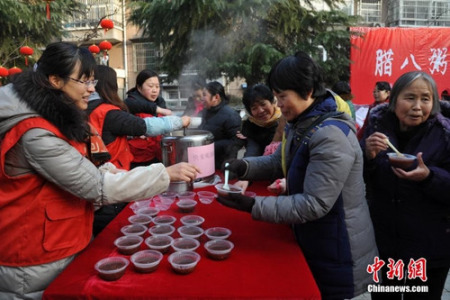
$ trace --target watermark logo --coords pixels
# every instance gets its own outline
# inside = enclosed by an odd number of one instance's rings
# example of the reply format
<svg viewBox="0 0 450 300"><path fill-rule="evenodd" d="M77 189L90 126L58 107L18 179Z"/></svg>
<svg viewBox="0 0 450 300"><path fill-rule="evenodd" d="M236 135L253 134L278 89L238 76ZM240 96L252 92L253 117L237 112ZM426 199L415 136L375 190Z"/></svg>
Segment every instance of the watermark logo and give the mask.
<svg viewBox="0 0 450 300"><path fill-rule="evenodd" d="M378 257L374 257L374 263L367 266L367 272L373 276L373 280L376 284L380 282L379 272L386 266L387 267L386 276L389 280L397 279L401 283L406 279L410 280L419 279L423 282L427 282L426 267L426 258L420 258L416 260L410 259L406 268L404 262L400 259L396 261L393 259L389 258L387 263ZM368 286L368 292L428 292L428 286L409 286L401 285L395 286L389 285L385 286L372 284Z"/></svg>

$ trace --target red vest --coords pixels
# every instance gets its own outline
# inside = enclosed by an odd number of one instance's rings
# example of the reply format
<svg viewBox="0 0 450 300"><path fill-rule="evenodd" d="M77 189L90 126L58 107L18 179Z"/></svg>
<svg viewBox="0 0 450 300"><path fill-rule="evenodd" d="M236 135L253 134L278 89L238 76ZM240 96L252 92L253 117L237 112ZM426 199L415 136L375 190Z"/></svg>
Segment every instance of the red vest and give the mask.
<svg viewBox="0 0 450 300"><path fill-rule="evenodd" d="M134 158L133 162L145 162L150 161L156 158L160 161L162 161L162 154L161 145L162 135L153 137L144 137L146 138L136 137L129 140L128 141L132 155L133 154ZM140 113L135 115L142 118L150 117L154 116L150 114Z"/></svg>
<svg viewBox="0 0 450 300"><path fill-rule="evenodd" d="M115 140L106 146L111 156L109 162L113 163L116 167L121 169L130 170L130 164L133 159L133 155L130 150L127 139L127 136L118 136ZM119 107L109 104L101 104L92 111L89 117L90 122L95 128L100 135L101 135L103 131L104 121L107 113L112 110L119 110Z"/></svg>
<svg viewBox="0 0 450 300"><path fill-rule="evenodd" d="M15 125L11 130L7 132L1 141L0 160L0 233L1 238L0 249L0 265L15 266L24 266L37 265L52 262L76 254L87 246L91 239L93 218L93 207L92 203L78 198L55 185L37 174L29 174L13 177L8 176L5 172L5 158L8 151L17 143L24 133L33 128L42 128L50 131L60 138L67 141L83 155L86 155L86 144L68 140L56 127L44 119L39 117L24 120Z"/></svg>

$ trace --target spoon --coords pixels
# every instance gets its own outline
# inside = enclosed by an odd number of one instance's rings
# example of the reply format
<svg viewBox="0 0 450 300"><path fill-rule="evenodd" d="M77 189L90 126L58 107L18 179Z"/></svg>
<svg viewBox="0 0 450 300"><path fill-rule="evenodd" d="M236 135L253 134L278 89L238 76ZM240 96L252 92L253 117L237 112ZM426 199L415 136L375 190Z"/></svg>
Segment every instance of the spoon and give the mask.
<svg viewBox="0 0 450 300"><path fill-rule="evenodd" d="M387 139L385 140L390 148L395 151L396 154L400 157L404 157L404 155L397 150L392 144L389 140L390 139Z"/></svg>
<svg viewBox="0 0 450 300"><path fill-rule="evenodd" d="M225 171L224 173L225 181L223 185L223 189L229 190L230 188L228 183L229 175L229 170L227 168L229 165L229 163L225 163Z"/></svg>

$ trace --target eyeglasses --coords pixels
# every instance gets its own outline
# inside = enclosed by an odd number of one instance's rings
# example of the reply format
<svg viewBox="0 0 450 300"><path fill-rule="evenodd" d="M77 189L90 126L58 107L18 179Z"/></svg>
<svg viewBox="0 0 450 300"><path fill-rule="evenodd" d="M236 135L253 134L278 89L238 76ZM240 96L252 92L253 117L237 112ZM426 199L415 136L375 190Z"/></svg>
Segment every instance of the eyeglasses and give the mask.
<svg viewBox="0 0 450 300"><path fill-rule="evenodd" d="M91 84L94 88L98 82L98 80L92 80L84 81L77 79L73 79L75 78L67 77L70 79L79 83L84 84L88 89Z"/></svg>

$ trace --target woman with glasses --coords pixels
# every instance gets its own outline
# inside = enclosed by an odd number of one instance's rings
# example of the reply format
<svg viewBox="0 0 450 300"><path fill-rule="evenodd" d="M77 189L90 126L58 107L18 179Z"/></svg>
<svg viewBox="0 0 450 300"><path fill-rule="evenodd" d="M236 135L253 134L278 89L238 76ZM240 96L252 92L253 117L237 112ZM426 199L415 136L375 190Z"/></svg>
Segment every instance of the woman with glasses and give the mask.
<svg viewBox="0 0 450 300"><path fill-rule="evenodd" d="M130 164L133 159L127 140L127 136L155 136L168 133L172 131L180 129L189 125L190 118L186 116L182 117L174 116L167 116L159 118L141 118L130 114L126 105L119 97L118 92L117 76L115 70L108 66L98 65L95 71L95 77L97 80L96 91L90 97L87 110L90 122L99 133L111 157L109 161L115 165L118 169L130 170ZM94 225L94 235L96 235L126 206L126 202L114 205L104 206L95 212Z"/></svg>
<svg viewBox="0 0 450 300"><path fill-rule="evenodd" d="M60 42L48 45L34 68L17 75L12 83L0 88L0 229L2 240L0 247L0 299L41 299L43 291L50 283L92 239L92 228L94 205L99 206L148 198L167 189L171 180L178 181L190 181L195 179L198 170L195 166L185 163L166 168L161 164L140 168L127 172L119 170L109 163L97 168L91 161L90 132L85 113L89 97L95 90L94 71L96 62L89 50L67 43Z"/></svg>

